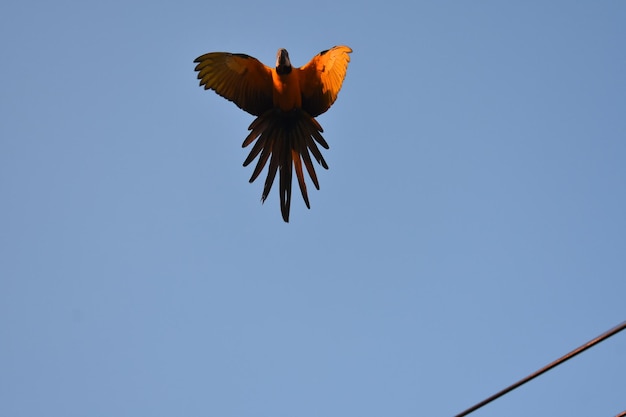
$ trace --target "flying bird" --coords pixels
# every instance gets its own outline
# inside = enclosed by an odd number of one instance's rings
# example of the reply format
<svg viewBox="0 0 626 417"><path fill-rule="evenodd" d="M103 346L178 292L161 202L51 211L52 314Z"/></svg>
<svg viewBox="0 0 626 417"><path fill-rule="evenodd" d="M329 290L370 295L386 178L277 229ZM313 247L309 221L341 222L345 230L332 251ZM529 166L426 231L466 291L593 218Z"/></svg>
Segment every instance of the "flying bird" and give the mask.
<svg viewBox="0 0 626 417"><path fill-rule="evenodd" d="M335 46L316 55L305 65L299 68L292 67L287 50L278 49L275 68L270 68L251 56L239 53L213 52L202 55L194 60L200 85L235 103L238 107L257 117L248 128L250 132L243 142L242 147L246 147L256 141L243 165L247 166L258 157L258 161L249 181L254 182L269 161L268 170L262 194L262 203L266 200L278 171L281 213L284 221L288 223L291 201L291 182L294 168L302 196L307 207L310 206L303 170L303 164L315 187L319 190L319 184L310 155L324 168L329 169L318 147L330 148L321 134L323 130L315 118L329 109L336 99L345 77L352 50L346 46Z"/></svg>

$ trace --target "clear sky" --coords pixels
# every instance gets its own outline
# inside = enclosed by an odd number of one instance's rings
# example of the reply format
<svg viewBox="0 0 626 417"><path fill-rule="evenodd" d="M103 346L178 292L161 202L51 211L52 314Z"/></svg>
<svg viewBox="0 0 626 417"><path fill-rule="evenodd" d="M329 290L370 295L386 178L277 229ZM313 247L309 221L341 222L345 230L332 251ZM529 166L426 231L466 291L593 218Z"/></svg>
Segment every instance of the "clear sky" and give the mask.
<svg viewBox="0 0 626 417"><path fill-rule="evenodd" d="M626 319L626 1L427 2L395 1L374 2L179 1L8 1L0 6L0 417L198 416L221 417L396 417L453 416ZM282 222L276 190L261 204L262 181L247 183L253 167L241 167L249 150L240 148L253 117L212 92L199 88L192 60L209 51L245 52L272 66L278 48L288 48L293 65L302 66L317 53L340 43L354 49L344 86L335 105L319 119L331 148L323 153L331 169L318 169L321 191L310 189L311 210L307 210L296 189L289 224ZM625 331L471 415L475 416L613 416L626 408L626 335Z"/></svg>

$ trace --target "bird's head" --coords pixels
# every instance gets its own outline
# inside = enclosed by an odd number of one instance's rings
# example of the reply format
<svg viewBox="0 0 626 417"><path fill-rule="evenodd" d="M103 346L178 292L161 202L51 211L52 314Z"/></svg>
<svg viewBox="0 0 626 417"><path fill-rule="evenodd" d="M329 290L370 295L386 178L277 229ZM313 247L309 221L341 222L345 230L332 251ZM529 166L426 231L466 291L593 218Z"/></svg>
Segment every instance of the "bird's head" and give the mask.
<svg viewBox="0 0 626 417"><path fill-rule="evenodd" d="M277 51L276 70L277 74L290 74L292 67L287 50L282 48Z"/></svg>

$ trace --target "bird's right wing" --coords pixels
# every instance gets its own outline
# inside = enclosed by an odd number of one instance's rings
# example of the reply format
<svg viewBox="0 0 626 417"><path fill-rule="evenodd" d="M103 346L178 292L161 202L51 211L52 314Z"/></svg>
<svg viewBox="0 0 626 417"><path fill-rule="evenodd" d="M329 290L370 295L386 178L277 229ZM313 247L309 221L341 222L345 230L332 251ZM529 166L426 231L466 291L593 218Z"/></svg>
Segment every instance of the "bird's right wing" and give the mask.
<svg viewBox="0 0 626 417"><path fill-rule="evenodd" d="M257 116L261 115L273 107L272 78L271 69L253 57L243 54L237 54L222 52L214 52L202 55L194 60L197 65L194 70L198 72L199 83L206 89L211 89L221 96L233 102L239 107L249 113Z"/></svg>

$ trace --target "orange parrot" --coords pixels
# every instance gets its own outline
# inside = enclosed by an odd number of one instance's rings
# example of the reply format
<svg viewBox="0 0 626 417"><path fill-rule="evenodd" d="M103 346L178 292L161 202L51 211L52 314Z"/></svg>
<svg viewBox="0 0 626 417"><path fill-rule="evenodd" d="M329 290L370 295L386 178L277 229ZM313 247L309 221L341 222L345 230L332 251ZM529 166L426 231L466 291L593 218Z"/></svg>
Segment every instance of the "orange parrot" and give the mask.
<svg viewBox="0 0 626 417"><path fill-rule="evenodd" d="M352 50L346 46L336 46L317 55L308 63L300 68L292 68L287 51L283 49L278 50L275 68L270 68L249 55L220 52L207 53L195 59L200 85L235 103L240 108L257 117L248 128L250 132L241 146L246 147L257 140L243 164L247 166L258 156L258 161L249 181L253 182L259 175L269 159L269 168L262 195L262 203L266 200L278 170L279 174L280 204L282 216L285 222L289 221L291 198L292 168L293 166L306 207L310 207L303 171L303 163L315 187L319 190L319 184L310 155L324 168L328 167L317 145L330 148L320 133L324 131L315 118L329 109L336 99L345 77Z"/></svg>

